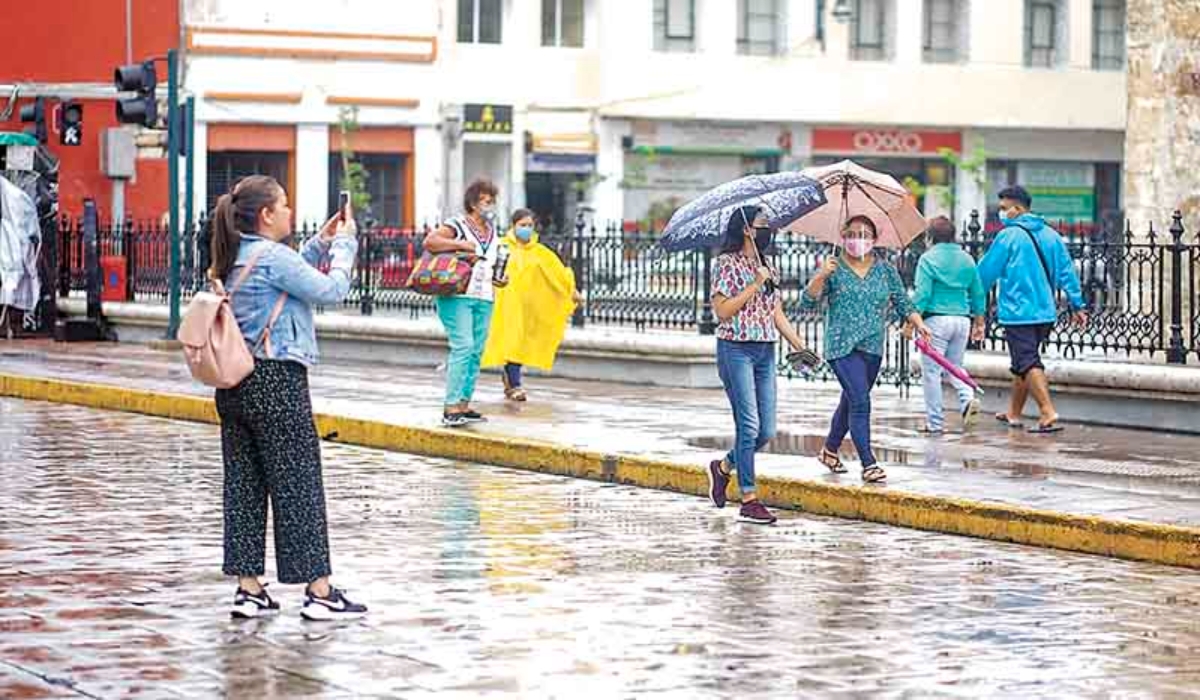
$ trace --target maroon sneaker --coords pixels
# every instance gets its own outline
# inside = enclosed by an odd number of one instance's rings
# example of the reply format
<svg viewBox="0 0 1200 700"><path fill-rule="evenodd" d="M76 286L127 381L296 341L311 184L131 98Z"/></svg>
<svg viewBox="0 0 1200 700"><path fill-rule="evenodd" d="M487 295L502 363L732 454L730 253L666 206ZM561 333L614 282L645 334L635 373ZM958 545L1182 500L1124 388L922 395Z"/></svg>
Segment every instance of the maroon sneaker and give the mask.
<svg viewBox="0 0 1200 700"><path fill-rule="evenodd" d="M775 523L778 518L757 500L754 500L743 503L740 509L738 519L743 522L766 525L771 525Z"/></svg>
<svg viewBox="0 0 1200 700"><path fill-rule="evenodd" d="M730 481L730 475L725 473L721 468L722 460L715 460L710 463L708 470L709 492L710 499L717 508L723 508L727 502L726 492Z"/></svg>

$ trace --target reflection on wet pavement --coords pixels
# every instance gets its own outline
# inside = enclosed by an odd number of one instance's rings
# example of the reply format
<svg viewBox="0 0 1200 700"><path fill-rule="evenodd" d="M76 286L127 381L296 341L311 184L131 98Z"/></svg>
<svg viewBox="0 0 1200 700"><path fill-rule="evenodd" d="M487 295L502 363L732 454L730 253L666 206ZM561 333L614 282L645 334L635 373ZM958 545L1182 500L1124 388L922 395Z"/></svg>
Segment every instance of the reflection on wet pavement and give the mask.
<svg viewBox="0 0 1200 700"><path fill-rule="evenodd" d="M1175 435L1068 424L1068 431L1051 437L1007 430L985 415L973 434L961 434L956 417L948 418L948 434L935 439L920 434L922 399L901 399L892 387L878 387L874 393L873 442L889 471L889 488L925 495L997 502L1079 515L1200 526L1200 436ZM492 421L471 430L485 434L555 442L591 450L620 453L703 465L715 456L713 448L697 446L727 444L733 429L726 400L721 390L682 389L530 377L530 403L517 405L503 401L497 376L481 377L477 405ZM435 427L440 419L443 376L426 369L346 362L322 365L311 376L315 407L320 411L408 426ZM5 372L83 381L116 383L126 387L211 396L211 391L192 381L178 355L125 344L100 356L105 346L89 344L62 345L33 342L0 348L0 362ZM823 436L838 395L834 383L781 382L778 421L781 432L804 437L779 454L763 454L760 464L761 475L827 480L827 471L816 462L811 436ZM842 446L846 458L854 458L849 439Z"/></svg>
<svg viewBox="0 0 1200 700"><path fill-rule="evenodd" d="M300 588L275 586L285 614L269 621L234 623L225 616L233 586L221 576L220 459L215 427L0 398L0 523L0 697L462 698L989 697L1200 697L1200 573L787 513L775 529L738 524L732 508L717 512L698 498L326 444L324 448L336 579L373 605L367 621L320 627L299 621Z"/></svg>

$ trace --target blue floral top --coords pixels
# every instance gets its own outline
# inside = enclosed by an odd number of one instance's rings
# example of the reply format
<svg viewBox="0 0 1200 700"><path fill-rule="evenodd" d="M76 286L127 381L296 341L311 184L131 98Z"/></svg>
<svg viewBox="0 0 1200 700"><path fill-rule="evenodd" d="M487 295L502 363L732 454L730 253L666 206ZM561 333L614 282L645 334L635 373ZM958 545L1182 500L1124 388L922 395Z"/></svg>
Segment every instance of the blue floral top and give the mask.
<svg viewBox="0 0 1200 700"><path fill-rule="evenodd" d="M806 289L802 296L802 309L816 309L822 301L828 301L825 325L825 360L830 361L847 356L856 350L875 355L883 356L886 334L886 319L890 310L892 320L901 321L915 311L897 269L887 262L876 260L866 276L861 278L840 259L837 269L826 281L820 299L813 298Z"/></svg>

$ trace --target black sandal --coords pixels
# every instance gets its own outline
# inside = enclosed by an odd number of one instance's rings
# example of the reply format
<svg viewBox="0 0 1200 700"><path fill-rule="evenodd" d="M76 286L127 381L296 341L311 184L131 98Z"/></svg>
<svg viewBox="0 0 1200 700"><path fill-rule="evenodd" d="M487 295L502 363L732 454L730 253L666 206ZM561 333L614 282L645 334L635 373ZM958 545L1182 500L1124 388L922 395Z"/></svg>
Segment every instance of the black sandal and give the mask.
<svg viewBox="0 0 1200 700"><path fill-rule="evenodd" d="M828 468L831 473L838 474L842 474L848 471L837 454L833 453L822 447L821 451L818 456L818 461L823 465Z"/></svg>
<svg viewBox="0 0 1200 700"><path fill-rule="evenodd" d="M883 482L887 477L886 472L877 464L873 464L862 469L862 479L864 483L876 483Z"/></svg>

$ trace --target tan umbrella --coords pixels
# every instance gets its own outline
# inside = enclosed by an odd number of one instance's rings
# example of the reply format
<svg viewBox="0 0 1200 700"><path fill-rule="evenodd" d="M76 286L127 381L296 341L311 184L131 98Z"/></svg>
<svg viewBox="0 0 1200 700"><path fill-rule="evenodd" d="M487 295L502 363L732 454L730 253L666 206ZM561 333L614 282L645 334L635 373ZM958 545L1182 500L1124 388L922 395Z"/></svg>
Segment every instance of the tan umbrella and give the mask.
<svg viewBox="0 0 1200 700"><path fill-rule="evenodd" d="M927 222L913 204L910 192L890 175L864 168L847 159L832 165L805 169L801 172L820 183L825 192L827 202L784 228L789 231L840 246L842 225L853 216L866 215L874 223L878 234L877 246L902 249L926 230Z"/></svg>

